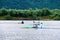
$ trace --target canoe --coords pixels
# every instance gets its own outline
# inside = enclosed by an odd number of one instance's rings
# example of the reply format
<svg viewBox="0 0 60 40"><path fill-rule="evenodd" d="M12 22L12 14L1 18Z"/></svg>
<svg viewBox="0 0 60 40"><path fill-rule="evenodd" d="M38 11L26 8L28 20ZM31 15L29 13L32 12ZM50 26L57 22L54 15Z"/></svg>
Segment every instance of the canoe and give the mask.
<svg viewBox="0 0 60 40"><path fill-rule="evenodd" d="M41 28L41 26L39 25L36 27L35 27L32 25L28 26L23 27L25 28Z"/></svg>

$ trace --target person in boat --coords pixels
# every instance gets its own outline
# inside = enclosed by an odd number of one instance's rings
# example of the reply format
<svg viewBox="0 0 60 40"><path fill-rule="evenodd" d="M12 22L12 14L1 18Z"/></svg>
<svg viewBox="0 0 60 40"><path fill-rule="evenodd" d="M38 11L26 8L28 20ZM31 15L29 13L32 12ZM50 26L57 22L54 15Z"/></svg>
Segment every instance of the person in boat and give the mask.
<svg viewBox="0 0 60 40"><path fill-rule="evenodd" d="M37 27L36 26L36 22L34 20L33 22L33 28Z"/></svg>
<svg viewBox="0 0 60 40"><path fill-rule="evenodd" d="M43 23L38 21L37 26L37 28L41 28L42 30L42 27Z"/></svg>
<svg viewBox="0 0 60 40"><path fill-rule="evenodd" d="M23 24L24 24L24 21L20 22Z"/></svg>
<svg viewBox="0 0 60 40"><path fill-rule="evenodd" d="M37 28L38 26L36 22L34 20L33 22L33 28Z"/></svg>
<svg viewBox="0 0 60 40"><path fill-rule="evenodd" d="M36 24L36 28L39 28L40 26L40 22L39 20Z"/></svg>
<svg viewBox="0 0 60 40"><path fill-rule="evenodd" d="M37 25L40 25L40 22L38 21Z"/></svg>
<svg viewBox="0 0 60 40"><path fill-rule="evenodd" d="M43 23L41 21L41 30L42 28Z"/></svg>

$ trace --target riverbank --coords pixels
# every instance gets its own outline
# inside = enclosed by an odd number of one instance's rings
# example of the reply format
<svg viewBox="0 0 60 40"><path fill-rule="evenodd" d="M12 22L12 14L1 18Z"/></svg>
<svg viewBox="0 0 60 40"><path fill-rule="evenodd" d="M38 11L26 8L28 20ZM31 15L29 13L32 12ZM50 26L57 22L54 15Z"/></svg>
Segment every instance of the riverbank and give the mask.
<svg viewBox="0 0 60 40"><path fill-rule="evenodd" d="M60 10L59 9L55 9L51 10L46 8L38 9L33 10L33 9L20 10L13 9L9 9L1 8L0 11L0 20L48 20L46 19L51 20L60 20Z"/></svg>

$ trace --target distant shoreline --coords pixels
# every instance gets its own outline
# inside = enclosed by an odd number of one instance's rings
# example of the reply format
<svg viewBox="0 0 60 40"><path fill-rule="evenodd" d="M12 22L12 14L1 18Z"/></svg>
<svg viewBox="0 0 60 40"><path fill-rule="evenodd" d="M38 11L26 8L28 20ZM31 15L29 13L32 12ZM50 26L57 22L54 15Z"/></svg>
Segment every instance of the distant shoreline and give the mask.
<svg viewBox="0 0 60 40"><path fill-rule="evenodd" d="M25 9L27 10L22 10L10 9L1 8L0 11L0 20L60 20L60 10L59 9L51 10L50 10L46 8L41 9L37 9L33 10L34 9L27 9L29 10Z"/></svg>

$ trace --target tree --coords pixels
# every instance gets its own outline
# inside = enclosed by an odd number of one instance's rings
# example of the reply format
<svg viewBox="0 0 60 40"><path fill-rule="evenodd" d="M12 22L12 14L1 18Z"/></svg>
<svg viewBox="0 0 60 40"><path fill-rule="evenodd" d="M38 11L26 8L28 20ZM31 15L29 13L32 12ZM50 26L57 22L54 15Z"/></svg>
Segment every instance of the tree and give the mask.
<svg viewBox="0 0 60 40"><path fill-rule="evenodd" d="M3 9L0 9L0 16L4 16L8 14L7 10L5 8L1 8Z"/></svg>
<svg viewBox="0 0 60 40"><path fill-rule="evenodd" d="M42 12L41 16L49 16L51 13L48 9L44 8L43 10L42 8Z"/></svg>

